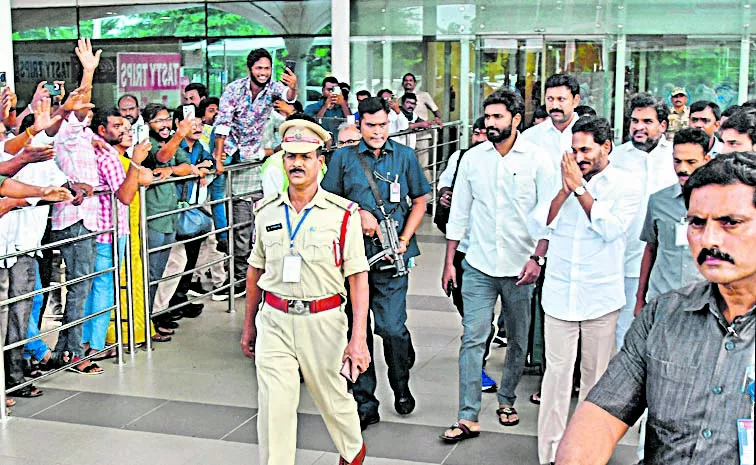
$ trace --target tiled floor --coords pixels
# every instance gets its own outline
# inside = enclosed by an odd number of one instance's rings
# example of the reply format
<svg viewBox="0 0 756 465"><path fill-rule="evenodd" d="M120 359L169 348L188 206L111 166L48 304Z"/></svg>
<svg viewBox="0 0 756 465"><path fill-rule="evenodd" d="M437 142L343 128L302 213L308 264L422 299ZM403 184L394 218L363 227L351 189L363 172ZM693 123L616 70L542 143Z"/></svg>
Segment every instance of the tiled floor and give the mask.
<svg viewBox="0 0 756 465"><path fill-rule="evenodd" d="M11 420L0 427L0 465L105 464L112 465L145 463L202 465L227 464L258 464L256 441L256 388L253 362L243 357L237 347L243 315L243 302L237 302L238 313L228 314L224 303L206 302L206 311L196 320L184 320L172 343L156 345L154 353L138 352L122 366L106 363L104 375L91 377L66 373L37 384L46 391L39 399L19 399ZM376 344L382 421L365 432L370 465L449 464L537 464L535 431L538 408L527 401L528 395L538 389L539 377L525 376L518 390L521 424L506 430L495 421L496 395L484 394L481 420L484 433L478 438L452 446L443 444L436 436L455 419L457 400L457 360L461 321L450 301L440 291L439 279L444 247L443 241L426 220L420 235L423 254L410 278L409 325L418 356L410 384L419 406L409 417L399 417L392 409L393 398L388 387L380 344ZM300 405L297 464L318 465L337 464L338 456L312 400L303 389ZM637 432L632 430L615 452L611 464L633 464ZM500 376L505 349L496 350L488 363L490 376Z"/></svg>

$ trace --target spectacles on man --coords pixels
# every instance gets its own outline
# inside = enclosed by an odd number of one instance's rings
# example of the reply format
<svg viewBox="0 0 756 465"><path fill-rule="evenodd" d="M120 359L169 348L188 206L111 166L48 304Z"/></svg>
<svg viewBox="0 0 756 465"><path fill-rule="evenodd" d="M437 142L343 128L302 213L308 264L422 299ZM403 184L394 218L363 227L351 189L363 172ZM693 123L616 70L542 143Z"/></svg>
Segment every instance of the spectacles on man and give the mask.
<svg viewBox="0 0 756 465"><path fill-rule="evenodd" d="M167 118L154 119L149 122L158 124L169 123L171 122L171 117L165 117Z"/></svg>
<svg viewBox="0 0 756 465"><path fill-rule="evenodd" d="M352 145L359 143L360 139L346 139L348 140L338 141L337 146L337 147L341 147L345 146Z"/></svg>

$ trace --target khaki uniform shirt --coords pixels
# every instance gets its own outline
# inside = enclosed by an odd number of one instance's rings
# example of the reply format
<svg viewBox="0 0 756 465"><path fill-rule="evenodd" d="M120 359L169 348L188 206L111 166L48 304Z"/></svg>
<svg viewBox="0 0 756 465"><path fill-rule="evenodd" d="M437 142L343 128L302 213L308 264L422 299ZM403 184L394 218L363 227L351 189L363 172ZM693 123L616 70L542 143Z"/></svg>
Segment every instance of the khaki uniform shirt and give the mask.
<svg viewBox="0 0 756 465"><path fill-rule="evenodd" d="M668 119L668 128L666 134L669 141L673 140L675 133L680 130L689 126L689 121L690 109L688 106L684 106L682 113L677 113L673 108L670 112Z"/></svg>
<svg viewBox="0 0 756 465"><path fill-rule="evenodd" d="M287 192L277 193L263 199L255 209L257 239L248 261L249 265L265 271L257 283L261 289L287 299L316 300L339 294L346 297L344 282L346 277L369 270L362 237L361 223L357 204L320 188L311 202L298 213L292 206ZM292 231L296 229L298 223L308 209L312 209L303 222L294 239L294 252L302 256L300 283L283 283L283 257L291 254L289 237L284 204L288 205ZM344 214L350 211L343 249L343 263L337 267L335 249L340 249L339 241Z"/></svg>

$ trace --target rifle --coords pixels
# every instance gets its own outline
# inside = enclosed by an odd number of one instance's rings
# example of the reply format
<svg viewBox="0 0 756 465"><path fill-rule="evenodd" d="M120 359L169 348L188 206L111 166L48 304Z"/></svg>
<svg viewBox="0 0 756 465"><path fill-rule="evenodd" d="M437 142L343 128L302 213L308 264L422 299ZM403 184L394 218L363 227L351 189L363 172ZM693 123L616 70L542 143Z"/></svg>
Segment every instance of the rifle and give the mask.
<svg viewBox="0 0 756 465"><path fill-rule="evenodd" d="M398 221L392 218L389 212L387 215L384 207L385 203L381 197L372 172L365 159L359 154L357 154L361 166L366 177L377 206L383 218L379 220L379 227L384 240L378 244L383 248L380 252L368 259L368 264L372 269L373 265L386 258L390 258L390 263L377 265L377 269L381 271L395 270L394 278L407 275L409 271L404 260L403 253L397 253L401 246L397 231L398 225Z"/></svg>

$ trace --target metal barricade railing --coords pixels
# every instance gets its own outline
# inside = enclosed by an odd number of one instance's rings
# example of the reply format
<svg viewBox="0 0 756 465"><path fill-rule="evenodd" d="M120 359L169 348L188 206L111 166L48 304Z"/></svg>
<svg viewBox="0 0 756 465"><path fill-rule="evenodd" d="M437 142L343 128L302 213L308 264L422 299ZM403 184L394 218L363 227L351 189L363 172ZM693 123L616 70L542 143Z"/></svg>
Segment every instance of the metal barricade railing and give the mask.
<svg viewBox="0 0 756 465"><path fill-rule="evenodd" d="M149 321L153 318L182 308L213 294L228 291L228 313L235 313L235 291L236 281L234 272L235 262L233 232L238 228L253 225L253 220L237 223L233 220L233 201L263 193L259 190L233 194L234 177L241 171L260 167L264 161L250 161L227 166L224 170L226 186L226 192L223 198L147 216L146 201L146 193L150 187L162 184L181 182L198 179L194 175L168 178L154 183L149 186L140 186L140 233L142 238L141 249L143 280L146 298L145 307L145 343L147 352L151 354L152 344ZM225 203L228 226L212 230L194 237L151 248L148 245L148 223L153 220L200 208L210 207ZM150 254L169 249L175 245L184 244L225 232L228 234L228 253L217 259L204 263L197 263L194 268L152 280L149 271ZM218 263L228 263L228 283L201 295L189 299L156 312L152 312L149 304L150 298L150 287L206 269ZM130 336L130 341L134 339Z"/></svg>
<svg viewBox="0 0 756 465"><path fill-rule="evenodd" d="M0 261L21 256L25 256L49 249L57 248L85 240L95 238L102 234L111 234L113 239L112 244L112 256L113 266L70 280L0 301L0 308L7 307L22 300L31 299L38 295L53 291L109 273L114 273L114 305L97 311L91 314L49 330L43 331L34 337L26 338L6 345L4 341L0 341L0 382L2 386L0 390L0 421L5 422L8 418L7 411L5 406L7 395L31 385L34 381L46 378L97 356L107 351L116 350L116 362L120 366L123 362L119 268L118 233L117 198L114 192L106 190L96 190L95 196L106 195L110 196L112 228L107 229L49 243L37 247L0 256ZM72 353L70 361L33 379L16 385L10 388L6 387L5 367L5 352L81 324L102 315L115 311L116 327L116 342L110 345L106 344L102 350L94 351L75 360ZM23 208L43 208L40 206L31 206ZM20 328L21 331L27 331L28 324L26 328Z"/></svg>

